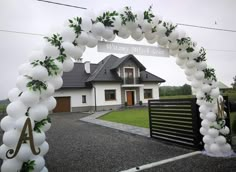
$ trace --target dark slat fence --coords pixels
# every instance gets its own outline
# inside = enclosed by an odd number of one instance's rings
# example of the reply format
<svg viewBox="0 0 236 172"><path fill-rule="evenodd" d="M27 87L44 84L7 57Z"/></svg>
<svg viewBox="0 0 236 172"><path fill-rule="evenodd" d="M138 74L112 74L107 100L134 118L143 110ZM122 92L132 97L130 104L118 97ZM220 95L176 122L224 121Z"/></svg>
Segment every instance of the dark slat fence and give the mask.
<svg viewBox="0 0 236 172"><path fill-rule="evenodd" d="M202 149L202 137L199 131L201 120L199 116L198 109L196 103L196 99L169 99L167 100L149 100L149 108L150 130L150 134L152 138L154 138L172 142L186 146L188 146L199 149Z"/></svg>
<svg viewBox="0 0 236 172"><path fill-rule="evenodd" d="M198 106L196 103L196 97L191 99L173 99L153 100L149 100L148 104L149 110L150 136L153 138L180 144L184 146L188 146L197 149L202 149L203 147L202 136L199 131L201 126L201 119L199 113ZM225 101L225 110L227 114L226 124L230 129L229 106L228 97L224 97ZM231 143L231 138L229 137L227 142Z"/></svg>

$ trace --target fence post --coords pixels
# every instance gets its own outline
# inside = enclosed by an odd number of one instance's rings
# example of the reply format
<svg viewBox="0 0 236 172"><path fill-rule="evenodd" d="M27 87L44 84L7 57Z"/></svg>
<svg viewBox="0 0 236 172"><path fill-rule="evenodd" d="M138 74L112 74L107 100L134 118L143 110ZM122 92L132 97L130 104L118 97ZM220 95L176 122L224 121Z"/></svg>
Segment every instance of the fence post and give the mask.
<svg viewBox="0 0 236 172"><path fill-rule="evenodd" d="M194 139L194 143L195 147L199 149L203 149L202 134L201 136L199 129L200 131L201 123L201 119L199 113L198 107L196 103L196 98L192 98L191 100L191 104L192 118L192 123L194 135L195 136Z"/></svg>
<svg viewBox="0 0 236 172"><path fill-rule="evenodd" d="M150 103L151 105L151 100L148 100L148 104L149 118L149 123L150 133L150 137L152 137L152 125L151 112L151 107Z"/></svg>

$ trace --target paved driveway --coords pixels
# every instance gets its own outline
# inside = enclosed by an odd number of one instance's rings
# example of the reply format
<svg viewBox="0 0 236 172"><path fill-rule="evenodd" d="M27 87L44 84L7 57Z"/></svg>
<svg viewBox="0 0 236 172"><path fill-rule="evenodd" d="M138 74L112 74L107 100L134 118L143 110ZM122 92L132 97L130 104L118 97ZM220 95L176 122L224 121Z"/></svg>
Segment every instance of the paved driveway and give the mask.
<svg viewBox="0 0 236 172"><path fill-rule="evenodd" d="M191 152L192 150L182 148L167 144L145 137L127 133L116 130L80 121L79 118L85 117L87 114L76 114L71 113L69 114L55 114L51 116L52 118L53 126L47 134L50 150L46 157L47 166L50 172L116 172L149 163L169 158ZM226 167L227 171L236 170L235 158L228 159L218 158L211 158L201 155L197 155L186 159L180 160L151 169L144 170L148 172L151 171L155 172L162 171L221 171Z"/></svg>

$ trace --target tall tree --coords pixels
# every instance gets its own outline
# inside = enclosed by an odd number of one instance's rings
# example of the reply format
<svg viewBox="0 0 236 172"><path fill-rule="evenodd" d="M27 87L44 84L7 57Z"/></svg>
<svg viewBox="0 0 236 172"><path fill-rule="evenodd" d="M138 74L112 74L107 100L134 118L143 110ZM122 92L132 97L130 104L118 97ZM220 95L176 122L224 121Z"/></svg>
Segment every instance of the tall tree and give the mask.
<svg viewBox="0 0 236 172"><path fill-rule="evenodd" d="M236 76L234 77L233 78L233 83L231 84L234 90L235 88L236 90Z"/></svg>

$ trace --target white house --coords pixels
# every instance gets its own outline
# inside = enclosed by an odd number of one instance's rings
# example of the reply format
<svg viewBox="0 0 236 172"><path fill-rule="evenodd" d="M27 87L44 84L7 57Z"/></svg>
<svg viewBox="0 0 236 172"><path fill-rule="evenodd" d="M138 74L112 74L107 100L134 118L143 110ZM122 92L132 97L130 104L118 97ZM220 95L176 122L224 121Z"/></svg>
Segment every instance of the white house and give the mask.
<svg viewBox="0 0 236 172"><path fill-rule="evenodd" d="M54 110L54 112L64 112L89 111L93 110L97 111L106 110L117 109L125 105L131 106L138 105L141 100L144 105L148 102L148 99L159 99L159 84L166 81L146 71L146 69L133 55L129 55L119 58L113 55L109 55L97 64L91 64L90 62L80 63L75 63L74 69L70 72L63 74L63 87L55 93L55 97L57 100L57 106Z"/></svg>

